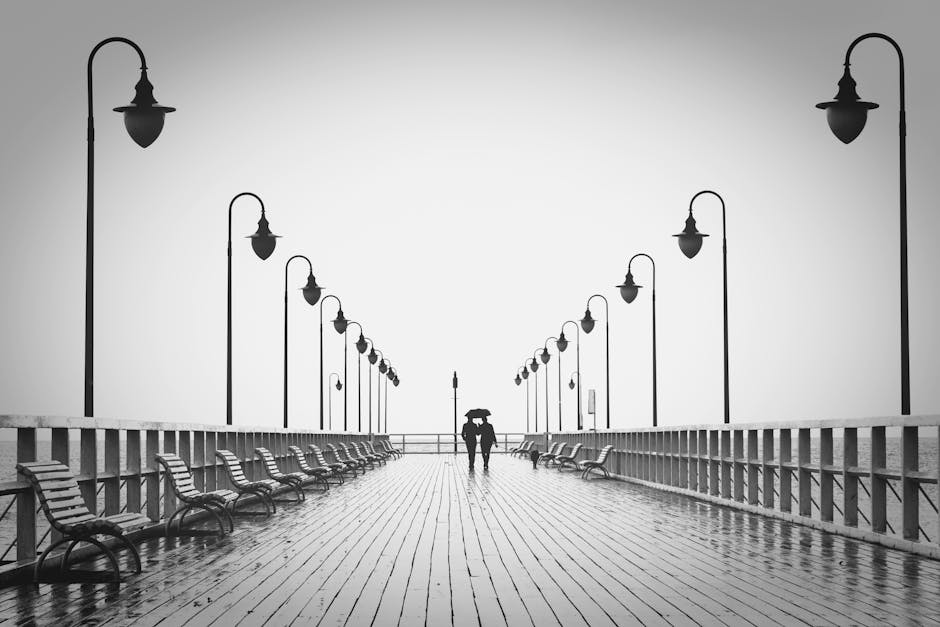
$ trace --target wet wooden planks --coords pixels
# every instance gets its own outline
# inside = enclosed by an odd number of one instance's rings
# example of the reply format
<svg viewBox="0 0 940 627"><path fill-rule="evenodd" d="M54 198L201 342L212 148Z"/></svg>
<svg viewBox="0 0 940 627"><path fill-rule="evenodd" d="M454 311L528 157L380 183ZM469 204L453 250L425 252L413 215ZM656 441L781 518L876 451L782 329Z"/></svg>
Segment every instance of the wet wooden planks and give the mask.
<svg viewBox="0 0 940 627"><path fill-rule="evenodd" d="M283 505L272 519L238 519L236 533L223 541L203 538L147 541L141 548L146 571L117 588L107 586L47 585L0 590L0 621L5 624L210 625L645 625L940 624L939 563L678 496L613 481L578 479L575 474L542 468L535 470L525 461L494 456L492 471L468 474L464 458L445 455L404 457L299 505Z"/></svg>

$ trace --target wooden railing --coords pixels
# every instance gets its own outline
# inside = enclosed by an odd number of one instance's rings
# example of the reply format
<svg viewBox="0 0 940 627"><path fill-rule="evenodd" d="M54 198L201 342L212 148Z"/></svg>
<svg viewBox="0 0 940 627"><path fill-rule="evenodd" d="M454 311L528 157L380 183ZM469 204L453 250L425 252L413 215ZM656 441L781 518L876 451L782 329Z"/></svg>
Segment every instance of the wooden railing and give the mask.
<svg viewBox="0 0 940 627"><path fill-rule="evenodd" d="M871 419L667 427L653 429L585 431L550 434L550 441L566 441L569 446L582 442L580 459L593 458L605 444L615 445L606 467L618 478L786 520L940 559L940 518L937 511L940 494L940 416L905 416ZM545 450L545 433L526 434L541 450Z"/></svg>
<svg viewBox="0 0 940 627"><path fill-rule="evenodd" d="M154 458L157 452L175 452L190 466L197 488L208 491L230 487L224 470L214 454L217 449L229 449L240 458L248 478L264 479L264 469L253 451L257 447L266 447L273 453L281 470L288 473L299 469L286 447L296 445L306 452L308 444L324 445L331 443L368 440L365 434L332 433L304 430L277 430L269 428L70 417L22 416L2 415L0 419L0 445L12 446L15 439L15 459L8 459L11 468L2 470L12 479L0 484L0 581L10 580L32 563L54 535L37 506L37 500L32 488L21 478L13 479L15 462L54 459L70 466L76 477L87 507L93 514L108 515L129 511L145 513L156 524L176 509L175 495L162 477ZM372 440L387 438L377 434Z"/></svg>
<svg viewBox="0 0 940 627"><path fill-rule="evenodd" d="M415 454L438 454L455 453L455 447L458 453L466 453L465 445L459 433L392 433L384 436L396 447L402 449L404 453ZM497 433L497 446L490 451L496 454L508 452L510 447L518 445L523 439L524 433Z"/></svg>

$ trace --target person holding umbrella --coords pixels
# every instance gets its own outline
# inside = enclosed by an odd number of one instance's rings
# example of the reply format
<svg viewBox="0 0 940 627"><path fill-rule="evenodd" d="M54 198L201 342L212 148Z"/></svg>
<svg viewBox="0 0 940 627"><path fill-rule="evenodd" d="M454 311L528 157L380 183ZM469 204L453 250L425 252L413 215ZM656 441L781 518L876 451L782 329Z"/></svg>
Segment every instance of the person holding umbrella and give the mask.
<svg viewBox="0 0 940 627"><path fill-rule="evenodd" d="M480 436L480 444L482 457L484 465L484 470L488 470L488 464L490 456L490 451L492 446L498 446L493 426L488 421L487 416L489 413L488 410L486 415L481 415L482 423L478 428Z"/></svg>
<svg viewBox="0 0 940 627"><path fill-rule="evenodd" d="M479 433L479 429L473 420L478 417L482 417L489 414L488 410L482 409L472 409L465 414L467 420L462 429L461 435L465 443L469 459L469 470L473 472L474 468L477 440L477 436Z"/></svg>

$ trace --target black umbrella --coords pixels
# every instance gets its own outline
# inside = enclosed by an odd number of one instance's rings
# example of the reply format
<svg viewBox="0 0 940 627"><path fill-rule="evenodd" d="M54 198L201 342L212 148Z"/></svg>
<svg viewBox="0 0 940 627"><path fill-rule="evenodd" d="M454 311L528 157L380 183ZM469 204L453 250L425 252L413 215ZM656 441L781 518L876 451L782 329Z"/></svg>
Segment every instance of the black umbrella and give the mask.
<svg viewBox="0 0 940 627"><path fill-rule="evenodd" d="M481 418L492 415L488 409L476 408L478 409L472 409L467 412L465 416L472 419Z"/></svg>

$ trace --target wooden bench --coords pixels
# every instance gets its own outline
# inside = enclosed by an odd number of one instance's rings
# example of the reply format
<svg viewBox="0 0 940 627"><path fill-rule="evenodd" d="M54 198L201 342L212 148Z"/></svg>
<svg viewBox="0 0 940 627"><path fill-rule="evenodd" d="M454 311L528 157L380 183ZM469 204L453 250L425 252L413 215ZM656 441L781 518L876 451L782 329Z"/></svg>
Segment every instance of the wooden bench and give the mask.
<svg viewBox="0 0 940 627"><path fill-rule="evenodd" d="M339 481L336 483L343 483L342 467L338 470L326 464L321 452L318 458L319 466L315 467L310 466L302 450L298 447L293 445L288 447L288 451L293 454L302 472L326 489L329 489L329 477L338 477Z"/></svg>
<svg viewBox="0 0 940 627"><path fill-rule="evenodd" d="M559 471L566 467L577 469L577 457L583 445L581 442L575 444L571 451L568 455L556 455L554 460L556 463Z"/></svg>
<svg viewBox="0 0 940 627"><path fill-rule="evenodd" d="M274 502L273 495L280 485L277 481L269 480L249 481L245 475L238 458L230 451L223 449L219 449L214 453L222 462L234 490L239 494L239 497L255 495L265 507L265 512L257 514L270 515L276 512L276 506ZM243 512L243 514L254 514L254 512Z"/></svg>
<svg viewBox="0 0 940 627"><path fill-rule="evenodd" d="M230 506L234 510L240 495L234 491L222 489L209 492L201 492L195 487L191 471L180 457L172 453L157 453L154 458L163 467L175 495L182 504L165 522L165 532L167 536L177 535L196 536L215 534L213 530L195 530L183 531L183 526L186 515L196 509L205 511L214 518L219 528L218 537L224 537L226 519L231 533L234 529L232 514L227 510ZM179 515L175 532L173 528L173 523Z"/></svg>
<svg viewBox="0 0 940 627"><path fill-rule="evenodd" d="M578 461L577 468L582 471L581 478L586 479L593 470L601 470L604 474L605 478L609 478L609 473L605 466L606 459L613 448L613 445L608 445L603 447L595 460L587 460L579 462Z"/></svg>
<svg viewBox="0 0 940 627"><path fill-rule="evenodd" d="M363 447L368 454L374 455L381 459L386 464L388 459L392 458L392 455L384 450L380 451L376 450L371 442L367 441L361 443Z"/></svg>
<svg viewBox="0 0 940 627"><path fill-rule="evenodd" d="M149 518L141 514L132 512L99 517L92 514L86 506L77 482L67 466L55 460L41 462L21 462L16 465L17 471L30 483L40 502L41 508L53 530L61 534L61 538L50 543L36 562L34 569L34 580L39 583L43 564L51 552L58 547L67 544L60 563L58 577L45 580L52 581L87 582L92 581L121 581L121 573L114 551L94 536L110 536L132 552L137 574L142 571L140 556L135 546L125 537L125 533L145 528L153 524ZM81 542L92 544L106 555L112 567L112 572L74 570L69 568L69 562L73 549Z"/></svg>
<svg viewBox="0 0 940 627"><path fill-rule="evenodd" d="M359 470L365 471L368 464L366 460L362 459L353 459L349 454L347 450L344 446L342 448L335 446L332 444L327 444L326 446L334 456L335 459L339 462L349 465L358 471Z"/></svg>
<svg viewBox="0 0 940 627"><path fill-rule="evenodd" d="M358 457L363 458L374 464L375 463L382 465L386 463L384 459L377 455L372 455L365 451L365 447L360 448L359 444L355 442L350 442L348 446L355 452Z"/></svg>
<svg viewBox="0 0 940 627"><path fill-rule="evenodd" d="M546 467L555 461L556 457L562 454L567 446L567 442L561 442L549 452L544 454L539 457L539 462L546 466Z"/></svg>
<svg viewBox="0 0 940 627"><path fill-rule="evenodd" d="M388 440L379 440L380 446L387 452L399 458L403 456L404 452L399 448L393 447Z"/></svg>
<svg viewBox="0 0 940 627"><path fill-rule="evenodd" d="M351 444L347 445L342 443L338 443L338 447L344 452L349 459L364 464L360 467L364 469L367 465L370 469L375 469L375 462L359 454L357 450L353 448Z"/></svg>
<svg viewBox="0 0 940 627"><path fill-rule="evenodd" d="M519 447L511 448L509 452L511 456L521 456L527 453L534 443L534 441L523 441Z"/></svg>
<svg viewBox="0 0 940 627"><path fill-rule="evenodd" d="M302 472L284 473L278 467L274 457L268 449L264 447L256 447L255 452L261 461L269 478L274 481L292 490L295 494L297 503L306 499L303 489L304 482L307 477L306 473Z"/></svg>

